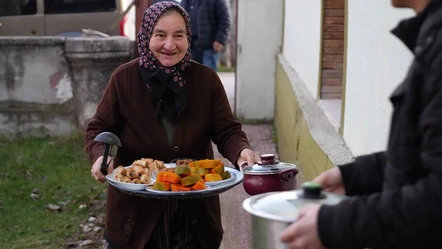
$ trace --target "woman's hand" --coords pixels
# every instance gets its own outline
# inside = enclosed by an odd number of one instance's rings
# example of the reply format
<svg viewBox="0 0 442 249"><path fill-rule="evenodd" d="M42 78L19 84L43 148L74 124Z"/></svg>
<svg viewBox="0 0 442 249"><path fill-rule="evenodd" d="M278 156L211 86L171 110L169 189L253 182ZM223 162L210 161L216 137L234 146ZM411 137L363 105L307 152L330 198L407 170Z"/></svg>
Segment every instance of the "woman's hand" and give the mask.
<svg viewBox="0 0 442 249"><path fill-rule="evenodd" d="M334 167L334 168L328 170L322 173L313 180L313 181L321 184L324 190L325 191L338 194L345 195L345 189L343 184L342 177L341 173L338 167Z"/></svg>
<svg viewBox="0 0 442 249"><path fill-rule="evenodd" d="M240 154L238 158L237 159L237 164L240 168L241 167L241 163L246 162L247 162L248 165L251 166L255 164L257 157L253 151L249 149L243 149Z"/></svg>
<svg viewBox="0 0 442 249"><path fill-rule="evenodd" d="M105 175L103 175L100 169L102 161L103 161L103 156L100 156L95 162L92 167L91 172L92 177L93 177L98 181L102 183L106 182L105 181ZM107 163L109 164L108 170L108 174L112 173L113 171L113 159L112 157L108 157L107 159Z"/></svg>

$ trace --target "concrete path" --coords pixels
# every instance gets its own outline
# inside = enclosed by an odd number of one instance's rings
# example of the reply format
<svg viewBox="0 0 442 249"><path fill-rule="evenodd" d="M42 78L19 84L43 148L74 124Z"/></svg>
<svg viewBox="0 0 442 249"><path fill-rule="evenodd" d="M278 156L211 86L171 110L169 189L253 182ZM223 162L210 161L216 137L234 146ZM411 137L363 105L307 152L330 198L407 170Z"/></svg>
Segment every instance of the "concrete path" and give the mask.
<svg viewBox="0 0 442 249"><path fill-rule="evenodd" d="M221 203L222 219L224 231L224 237L220 249L252 249L252 237L251 216L242 207L242 203L246 198L250 197L245 191L242 184L241 184L220 195ZM272 153L276 155L276 158L279 158L273 138L272 129L272 125L266 124L243 124L243 130L247 135L253 149L259 155L268 153ZM226 90L230 103L234 103L234 73L219 73L221 79ZM225 164L231 166L233 165L220 155L214 145L215 157L223 159Z"/></svg>
<svg viewBox="0 0 442 249"><path fill-rule="evenodd" d="M232 109L232 111L234 110L235 98L235 73L229 72L219 72L218 74L220 78L223 83L230 105Z"/></svg>

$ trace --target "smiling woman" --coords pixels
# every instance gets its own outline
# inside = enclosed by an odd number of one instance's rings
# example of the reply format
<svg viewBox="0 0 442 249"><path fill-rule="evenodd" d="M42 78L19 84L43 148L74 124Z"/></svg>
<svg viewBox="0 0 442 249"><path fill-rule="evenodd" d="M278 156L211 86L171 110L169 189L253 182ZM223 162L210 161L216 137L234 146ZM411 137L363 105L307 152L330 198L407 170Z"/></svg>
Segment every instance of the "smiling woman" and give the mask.
<svg viewBox="0 0 442 249"><path fill-rule="evenodd" d="M102 183L106 180L99 168L103 159L104 144L93 141L97 135L105 131L112 132L120 138L122 146L118 151L108 173L112 172L113 166L128 165L141 158L150 158L166 162L175 158L214 159L212 143L216 144L219 152L236 166L246 161L250 164L254 164L255 156L244 133L241 129L241 124L234 119L224 88L216 72L209 68L191 60L189 45L191 41L190 19L186 11L178 4L168 1L164 1L152 5L145 11L137 37L138 49L140 57L117 68L111 77L93 118L86 129L85 144L92 166L93 177ZM107 249L122 248L136 248L151 249L155 248L202 249L219 248L223 234L221 219L220 201L218 195L187 200L169 199L165 200L140 197L123 192L110 185L108 191L105 234L108 245Z"/></svg>

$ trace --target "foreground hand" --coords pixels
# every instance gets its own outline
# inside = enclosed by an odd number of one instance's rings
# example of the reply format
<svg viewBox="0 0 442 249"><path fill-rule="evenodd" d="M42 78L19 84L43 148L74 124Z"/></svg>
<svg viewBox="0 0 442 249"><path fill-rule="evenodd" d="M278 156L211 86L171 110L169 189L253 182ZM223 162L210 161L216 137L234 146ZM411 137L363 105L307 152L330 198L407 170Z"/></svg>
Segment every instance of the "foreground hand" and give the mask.
<svg viewBox="0 0 442 249"><path fill-rule="evenodd" d="M345 189L343 184L341 172L340 172L339 168L335 167L333 168L328 170L322 173L313 180L313 181L321 184L324 190L325 191L337 194L345 195Z"/></svg>
<svg viewBox="0 0 442 249"><path fill-rule="evenodd" d="M223 49L223 45L220 43L216 41L214 41L213 44L213 51L216 53L222 50Z"/></svg>
<svg viewBox="0 0 442 249"><path fill-rule="evenodd" d="M299 212L297 220L292 224L284 230L280 238L282 242L287 243L290 249L326 249L320 240L318 233L317 222L320 205L316 204L309 204L302 208Z"/></svg>
<svg viewBox="0 0 442 249"><path fill-rule="evenodd" d="M98 181L102 183L106 182L105 181L105 177L102 173L100 169L103 158L103 156L100 156L95 162L92 167L91 172L92 177L93 177ZM113 169L113 162L112 157L108 157L107 160L107 161L109 165L108 170L108 174L112 173Z"/></svg>
<svg viewBox="0 0 442 249"><path fill-rule="evenodd" d="M255 164L256 156L254 152L252 150L248 149L243 149L240 154L237 160L237 165L240 166L242 162L247 162L248 165L251 166Z"/></svg>

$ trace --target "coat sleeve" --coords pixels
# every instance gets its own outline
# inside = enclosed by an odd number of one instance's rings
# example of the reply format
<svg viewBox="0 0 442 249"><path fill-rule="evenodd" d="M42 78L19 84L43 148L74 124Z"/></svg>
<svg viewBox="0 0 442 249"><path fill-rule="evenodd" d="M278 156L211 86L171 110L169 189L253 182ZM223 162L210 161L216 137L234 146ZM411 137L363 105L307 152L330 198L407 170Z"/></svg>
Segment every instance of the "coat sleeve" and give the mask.
<svg viewBox="0 0 442 249"><path fill-rule="evenodd" d="M346 195L350 196L357 195L364 195L373 193L381 191L383 183L384 177L384 169L386 161L385 156L385 152L379 152L375 153L358 157L351 163L339 166L341 173L346 193Z"/></svg>
<svg viewBox="0 0 442 249"><path fill-rule="evenodd" d="M217 21L217 27L216 31L215 40L224 45L225 45L229 36L230 27L231 25L231 21L230 10L226 0L217 0L216 2L215 9L215 13Z"/></svg>
<svg viewBox="0 0 442 249"><path fill-rule="evenodd" d="M239 122L235 120L230 107L225 90L217 74L213 72L213 77L211 81L212 87L211 105L212 113L212 121L211 140L217 145L219 152L233 164L237 169L236 161L241 151L246 148L252 149L251 148L246 135L242 130L242 126Z"/></svg>
<svg viewBox="0 0 442 249"><path fill-rule="evenodd" d="M442 72L439 67L442 63L442 40L440 36L434 53L427 53L432 56L423 73L425 79L421 82L424 93L422 99L424 103L422 107L419 122L419 128L421 140L421 167L427 173L413 184L405 185L398 189L384 190L378 193L360 197L353 197L335 206L322 206L319 213L318 224L320 237L324 244L329 248L441 248L440 235L442 220L442 110Z"/></svg>
<svg viewBox="0 0 442 249"><path fill-rule="evenodd" d="M92 165L98 158L98 157L103 156L104 152L105 145L101 143L94 141L95 138L99 133L107 131L114 133L118 136L119 132L118 130L120 117L118 112L119 108L116 85L116 78L115 73L111 75L109 82L104 91L102 97L99 102L94 116L89 122L86 128L85 133L84 139L86 152Z"/></svg>

